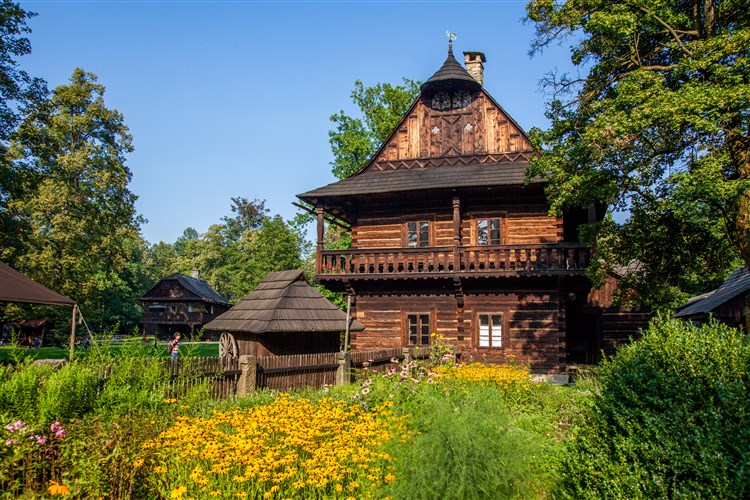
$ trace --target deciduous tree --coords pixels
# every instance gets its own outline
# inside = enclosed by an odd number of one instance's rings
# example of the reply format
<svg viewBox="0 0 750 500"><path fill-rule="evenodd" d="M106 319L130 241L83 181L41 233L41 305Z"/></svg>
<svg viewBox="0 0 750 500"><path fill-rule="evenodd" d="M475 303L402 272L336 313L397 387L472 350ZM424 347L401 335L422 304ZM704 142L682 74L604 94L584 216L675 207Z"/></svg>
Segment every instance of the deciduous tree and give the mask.
<svg viewBox="0 0 750 500"><path fill-rule="evenodd" d="M8 205L27 227L21 240L22 262L21 269L37 280L78 301L83 311L97 325L111 325L118 320L133 319L132 302L137 302L141 278L139 271L129 272L132 263L142 258L142 247L139 232L140 219L136 214L134 203L137 197L127 188L132 175L126 164L126 154L132 151L131 137L120 113L104 105L104 86L98 83L96 76L76 68L68 84L57 87L49 100L30 111L14 136L12 148L18 166L34 175L33 188L10 199ZM110 300L113 290L124 300Z"/></svg>
<svg viewBox="0 0 750 500"><path fill-rule="evenodd" d="M339 179L345 178L357 171L370 159L402 118L419 92L419 83L403 78L404 85L378 84L368 88L358 79L351 94L352 100L359 110L360 117L349 116L343 110L331 116L330 120L337 125L334 130L329 131L329 140L334 157L332 164L332 172Z"/></svg>
<svg viewBox="0 0 750 500"><path fill-rule="evenodd" d="M572 61L580 68L578 77L551 75L546 82L551 95L548 114L553 124L549 130L531 133L542 156L534 162L530 174L550 178L549 193L554 211L566 206L602 203L616 209L632 209L632 216L624 225L609 221L590 232L599 250L598 256L623 263L636 258L641 261L636 282L641 283L640 297L650 285L686 292L703 277L715 281L733 265L732 257L740 256L750 266L750 10L745 0L563 0L533 0L527 4L528 19L536 25L532 54L554 43L571 43Z"/></svg>

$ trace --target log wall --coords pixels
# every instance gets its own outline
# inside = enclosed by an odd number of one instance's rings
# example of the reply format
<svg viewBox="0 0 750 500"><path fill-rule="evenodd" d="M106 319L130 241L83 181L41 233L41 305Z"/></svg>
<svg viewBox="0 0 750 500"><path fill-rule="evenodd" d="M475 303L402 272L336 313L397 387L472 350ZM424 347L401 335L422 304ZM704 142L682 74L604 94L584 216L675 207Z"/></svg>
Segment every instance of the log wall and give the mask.
<svg viewBox="0 0 750 500"><path fill-rule="evenodd" d="M460 229L462 246L476 245L476 218L501 218L502 244L514 245L519 244L555 243L563 241L563 226L561 218L547 216L546 207L527 206L523 207L507 207L503 209L463 214ZM394 217L360 218L352 230L352 238L353 248L361 249L376 248L396 248L405 246L407 221L430 221L430 246L452 246L454 237L452 214L432 214L424 214L424 216Z"/></svg>
<svg viewBox="0 0 750 500"><path fill-rule="evenodd" d="M431 331L444 336L446 342L455 346L462 354L462 359L474 358L478 360L499 361L511 358L531 364L532 370L561 370L561 345L564 358L564 332L561 340L559 295L556 290L486 295L465 295L463 308L458 307L455 297L451 295L413 296L358 296L355 314L356 319L367 326L366 330L355 335L352 340L353 349L373 349L408 345L405 320L407 314L430 313ZM503 348L478 348L477 317L479 313L504 314Z"/></svg>

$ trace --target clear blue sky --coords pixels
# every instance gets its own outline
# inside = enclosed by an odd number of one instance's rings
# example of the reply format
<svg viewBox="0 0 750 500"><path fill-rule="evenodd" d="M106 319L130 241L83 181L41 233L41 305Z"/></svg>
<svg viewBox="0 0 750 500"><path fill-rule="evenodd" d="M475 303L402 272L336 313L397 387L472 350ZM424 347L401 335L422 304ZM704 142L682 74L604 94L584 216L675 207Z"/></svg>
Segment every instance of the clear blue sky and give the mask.
<svg viewBox="0 0 750 500"><path fill-rule="evenodd" d="M447 51L446 29L458 34L454 47L458 60L465 49L485 52L485 88L525 129L547 126L538 82L550 69L570 69L568 49L556 47L532 59L527 55L534 27L522 23L525 2L380 2L132 1L21 1L22 7L39 15L30 20L32 54L21 59L21 66L31 74L45 79L51 88L66 82L76 66L96 74L107 89L104 102L122 113L134 139L135 152L129 155L127 163L134 176L129 188L138 196L137 211L149 221L141 229L148 242L174 242L188 225L202 232L230 212L230 197L265 198L271 211L289 219L295 214L295 195L334 181L329 164L332 158L328 141L329 116L340 110L355 112L349 96L357 78L369 86L378 82L398 83L402 77L424 81L442 65Z"/></svg>

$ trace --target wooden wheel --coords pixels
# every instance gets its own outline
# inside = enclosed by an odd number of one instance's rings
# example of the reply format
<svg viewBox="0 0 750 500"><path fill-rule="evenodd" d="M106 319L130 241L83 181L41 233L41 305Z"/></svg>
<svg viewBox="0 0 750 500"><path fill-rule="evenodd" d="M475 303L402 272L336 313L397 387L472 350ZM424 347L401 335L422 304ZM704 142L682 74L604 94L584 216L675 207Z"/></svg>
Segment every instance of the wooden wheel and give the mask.
<svg viewBox="0 0 750 500"><path fill-rule="evenodd" d="M219 356L222 358L237 358L239 355L239 350L237 342L233 335L227 332L221 334L219 341Z"/></svg>

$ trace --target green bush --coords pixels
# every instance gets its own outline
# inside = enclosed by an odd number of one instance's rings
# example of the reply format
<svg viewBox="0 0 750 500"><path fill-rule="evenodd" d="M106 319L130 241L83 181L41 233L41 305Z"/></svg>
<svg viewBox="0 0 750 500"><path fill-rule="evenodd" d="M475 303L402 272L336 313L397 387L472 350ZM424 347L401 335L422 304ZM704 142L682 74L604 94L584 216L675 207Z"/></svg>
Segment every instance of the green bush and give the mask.
<svg viewBox="0 0 750 500"><path fill-rule="evenodd" d="M74 362L65 365L49 376L41 390L39 401L39 418L42 423L51 423L55 421L66 421L86 415L94 409L97 397L98 383L98 376L94 369L80 362Z"/></svg>
<svg viewBox="0 0 750 500"><path fill-rule="evenodd" d="M621 349L614 358L603 363L596 371L599 388L590 411L571 439L561 469L560 496L568 498L744 498L750 495L750 419L748 395L750 388L750 341L747 336L726 326L714 323L700 328L674 321L661 321L653 324L640 340Z"/></svg>
<svg viewBox="0 0 750 500"><path fill-rule="evenodd" d="M15 419L19 419L29 422L37 422L38 412L39 389L55 370L51 366L45 364L35 365L29 360L24 361L13 367L5 370L5 376L0 385L0 414L6 414Z"/></svg>
<svg viewBox="0 0 750 500"><path fill-rule="evenodd" d="M162 369L163 363L157 357L148 355L138 356L121 356L98 360L106 366L111 366L111 372L107 377L97 403L97 411L103 414L118 415L135 410L148 409L152 410L159 406L164 398L163 386L165 381L165 376Z"/></svg>

